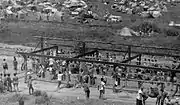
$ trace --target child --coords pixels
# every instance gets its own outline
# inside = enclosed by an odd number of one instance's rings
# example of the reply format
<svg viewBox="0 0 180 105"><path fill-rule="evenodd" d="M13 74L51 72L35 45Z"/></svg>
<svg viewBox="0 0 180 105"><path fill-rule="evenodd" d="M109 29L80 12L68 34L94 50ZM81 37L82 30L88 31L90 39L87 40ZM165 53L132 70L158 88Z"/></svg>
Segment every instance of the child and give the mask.
<svg viewBox="0 0 180 105"><path fill-rule="evenodd" d="M85 94L86 94L86 99L89 99L90 94L90 90L88 85L85 81L83 85L83 86Z"/></svg>
<svg viewBox="0 0 180 105"><path fill-rule="evenodd" d="M17 73L14 73L13 81L14 91L18 92L19 90L18 85L19 81L18 80Z"/></svg>
<svg viewBox="0 0 180 105"><path fill-rule="evenodd" d="M33 79L32 80L32 76L29 76L28 85L29 89L29 93L30 95L33 94L34 90L32 83ZM32 89L32 93L31 91Z"/></svg>
<svg viewBox="0 0 180 105"><path fill-rule="evenodd" d="M100 91L99 99L103 99L103 95L105 94L105 85L104 80L105 79L101 78L101 82L99 86L98 87L99 93Z"/></svg>
<svg viewBox="0 0 180 105"><path fill-rule="evenodd" d="M10 75L11 74L8 74L7 81L7 90L11 92L12 92L12 81Z"/></svg>

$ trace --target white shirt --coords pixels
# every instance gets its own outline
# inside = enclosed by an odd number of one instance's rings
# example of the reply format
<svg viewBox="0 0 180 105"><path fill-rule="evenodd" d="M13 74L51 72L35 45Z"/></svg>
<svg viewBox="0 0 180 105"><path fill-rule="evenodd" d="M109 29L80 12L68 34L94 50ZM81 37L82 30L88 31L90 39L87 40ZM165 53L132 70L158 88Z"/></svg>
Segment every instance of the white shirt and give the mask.
<svg viewBox="0 0 180 105"><path fill-rule="evenodd" d="M101 84L100 90L104 90L105 84L105 83L101 81L101 82L100 86Z"/></svg>
<svg viewBox="0 0 180 105"><path fill-rule="evenodd" d="M54 61L51 57L49 60L49 65L53 65Z"/></svg>
<svg viewBox="0 0 180 105"><path fill-rule="evenodd" d="M136 98L139 100L143 100L143 99L141 94L143 94L142 90L139 90Z"/></svg>
<svg viewBox="0 0 180 105"><path fill-rule="evenodd" d="M58 74L58 81L61 81L62 79L62 75L64 74Z"/></svg>
<svg viewBox="0 0 180 105"><path fill-rule="evenodd" d="M64 61L63 60L62 65L66 65L66 61Z"/></svg>
<svg viewBox="0 0 180 105"><path fill-rule="evenodd" d="M115 81L115 85L118 85L118 83L119 82Z"/></svg>

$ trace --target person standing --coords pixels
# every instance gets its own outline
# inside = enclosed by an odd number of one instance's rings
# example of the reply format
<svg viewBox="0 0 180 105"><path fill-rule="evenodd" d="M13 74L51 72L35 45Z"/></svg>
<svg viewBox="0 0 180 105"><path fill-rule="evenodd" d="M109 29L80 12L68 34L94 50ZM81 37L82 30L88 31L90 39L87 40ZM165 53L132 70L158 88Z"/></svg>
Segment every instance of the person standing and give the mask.
<svg viewBox="0 0 180 105"><path fill-rule="evenodd" d="M10 74L8 74L7 81L7 90L11 92L12 92L12 80L10 76Z"/></svg>
<svg viewBox="0 0 180 105"><path fill-rule="evenodd" d="M136 105L145 105L145 103L143 101L143 95L144 95L143 91L143 87L142 86L138 92L136 99Z"/></svg>
<svg viewBox="0 0 180 105"><path fill-rule="evenodd" d="M29 90L29 95L33 94L34 90L32 82L33 81L32 76L29 76L28 84Z"/></svg>
<svg viewBox="0 0 180 105"><path fill-rule="evenodd" d="M3 82L3 75L4 74L0 73L0 82Z"/></svg>
<svg viewBox="0 0 180 105"><path fill-rule="evenodd" d="M17 69L18 63L15 56L14 57L13 64L15 72L17 73Z"/></svg>
<svg viewBox="0 0 180 105"><path fill-rule="evenodd" d="M102 77L101 80L99 87L98 85L98 88L100 95L99 94L99 99L103 99L103 97L105 93L105 86L104 79Z"/></svg>
<svg viewBox="0 0 180 105"><path fill-rule="evenodd" d="M5 58L4 60L3 58L3 71L4 69L3 73L6 74L6 72L8 69L8 65Z"/></svg>
<svg viewBox="0 0 180 105"><path fill-rule="evenodd" d="M3 76L2 78L3 74L1 72L0 77L0 93L3 93L3 89L4 91L3 86L4 88L3 81Z"/></svg>
<svg viewBox="0 0 180 105"><path fill-rule="evenodd" d="M14 89L17 93L19 91L18 82L19 84L18 76L17 78L17 73L14 73L13 82Z"/></svg>
<svg viewBox="0 0 180 105"><path fill-rule="evenodd" d="M8 89L7 88L7 78L5 73L4 75L3 83L4 85L4 90Z"/></svg>
<svg viewBox="0 0 180 105"><path fill-rule="evenodd" d="M58 76L58 84L57 88L59 89L62 82L63 73L62 75L61 71L59 71Z"/></svg>
<svg viewBox="0 0 180 105"><path fill-rule="evenodd" d="M90 95L90 91L88 83L84 82L83 86L86 97L86 99L89 99Z"/></svg>
<svg viewBox="0 0 180 105"><path fill-rule="evenodd" d="M168 96L168 93L163 89L161 89L162 93L162 94L160 102L161 104L159 105L164 105L166 97Z"/></svg>

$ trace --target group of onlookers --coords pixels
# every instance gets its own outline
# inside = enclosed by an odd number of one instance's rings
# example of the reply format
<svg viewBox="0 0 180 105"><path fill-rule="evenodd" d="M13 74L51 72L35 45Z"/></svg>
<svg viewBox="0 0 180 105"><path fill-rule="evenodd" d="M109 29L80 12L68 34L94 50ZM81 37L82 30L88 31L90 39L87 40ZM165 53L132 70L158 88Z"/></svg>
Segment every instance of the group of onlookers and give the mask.
<svg viewBox="0 0 180 105"><path fill-rule="evenodd" d="M178 98L174 99L173 100L173 96L169 93L167 91L166 92L164 88L159 88L158 91L157 96L152 98L156 98L156 105L179 105L180 103L179 104L179 99ZM149 96L150 98L149 93L148 95L144 87L141 87L138 91L136 99L136 105L145 105L145 101L148 99Z"/></svg>
<svg viewBox="0 0 180 105"><path fill-rule="evenodd" d="M18 86L19 82L17 75L17 70L18 68L17 67L18 63L16 59L16 57L14 57L13 64L14 69L13 67L14 71L15 69L15 73L13 73L13 77L11 77L12 73L9 73L8 70L9 69L8 64L6 60L7 59L3 59L2 66L3 72L0 73L0 77L1 87L1 92L5 92L3 91L6 90L12 92L13 88L15 92L16 91L20 91L19 90Z"/></svg>
<svg viewBox="0 0 180 105"><path fill-rule="evenodd" d="M3 92L7 91L12 92L14 88L14 91L18 92L19 90L19 86L18 88L19 81L17 75L17 73L12 74L15 76L11 77L10 73L6 74L3 75L1 72L0 77L1 87L0 91Z"/></svg>

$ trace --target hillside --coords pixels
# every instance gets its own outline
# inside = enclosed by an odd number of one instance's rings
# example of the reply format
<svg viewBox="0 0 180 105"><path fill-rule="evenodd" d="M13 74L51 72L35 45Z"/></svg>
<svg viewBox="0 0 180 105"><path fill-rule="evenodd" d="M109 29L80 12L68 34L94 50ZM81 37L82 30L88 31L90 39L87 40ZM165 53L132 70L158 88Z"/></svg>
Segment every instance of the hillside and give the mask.
<svg viewBox="0 0 180 105"><path fill-rule="evenodd" d="M86 40L97 40L109 42L122 43L134 44L138 45L159 46L178 48L179 48L180 42L179 29L170 27L168 25L170 21L174 21L176 23L180 23L179 15L180 9L179 11L180 5L176 4L176 7L175 5L167 4L167 8L168 12L164 13L163 12L161 17L155 18L143 18L138 15L129 15L125 13L117 12L116 12L109 7L112 5L106 5L102 3L97 0L91 1L93 0L89 0L89 2L85 2L90 6L91 5L97 7L94 9L93 7L92 11L99 15L100 17L104 16L106 11L109 11L110 14L117 15L122 17L122 22L115 23L111 23L104 21L100 19L96 20L92 19L90 23L79 25L69 24L66 23L74 23L76 24L77 20L76 19L66 18L63 22L59 23L54 22L32 21L23 21L11 20L11 19L7 21L7 19L4 21L3 19L1 22L0 41L4 43L15 44L31 45L35 45L36 41L32 36L36 36L41 35L53 37L62 37L69 38L73 39L73 38L77 39ZM128 27L133 29L139 25L147 21L152 23L156 25L161 31L160 33L154 33L153 35L149 36L138 36L126 37L116 34L118 29L119 30L124 27ZM176 36L171 36L167 35L167 30L171 30L177 32ZM107 25L112 27L90 27L87 25ZM110 4L112 3L111 1Z"/></svg>

